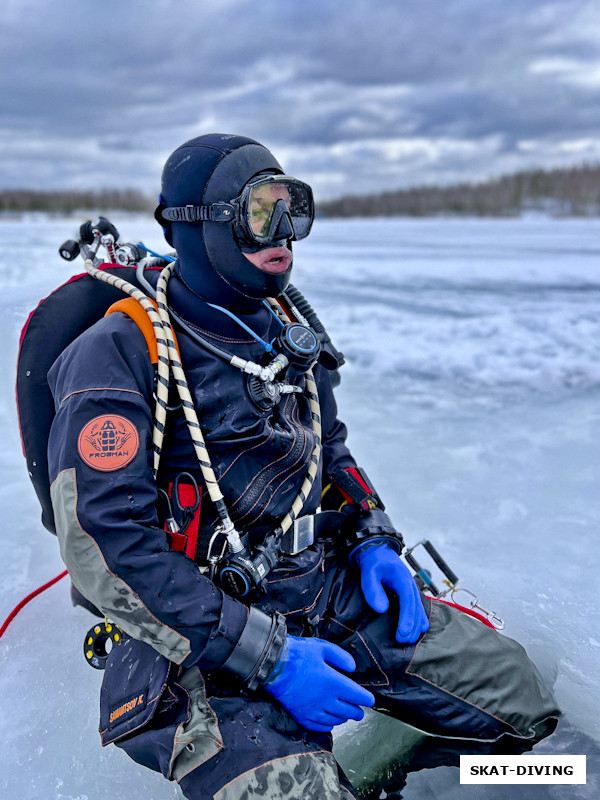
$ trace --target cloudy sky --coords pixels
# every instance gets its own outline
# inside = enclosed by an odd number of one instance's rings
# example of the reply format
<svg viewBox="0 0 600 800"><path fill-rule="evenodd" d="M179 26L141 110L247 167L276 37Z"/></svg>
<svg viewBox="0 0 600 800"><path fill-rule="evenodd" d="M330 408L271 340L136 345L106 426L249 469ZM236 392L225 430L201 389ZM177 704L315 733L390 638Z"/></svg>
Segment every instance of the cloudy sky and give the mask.
<svg viewBox="0 0 600 800"><path fill-rule="evenodd" d="M155 193L165 157L183 141L208 131L248 134L270 147L289 172L312 183L319 198L430 183L440 184L483 178L527 167L600 162L600 2L596 0L252 0L53 0L0 0L0 187L56 188L133 187Z"/></svg>

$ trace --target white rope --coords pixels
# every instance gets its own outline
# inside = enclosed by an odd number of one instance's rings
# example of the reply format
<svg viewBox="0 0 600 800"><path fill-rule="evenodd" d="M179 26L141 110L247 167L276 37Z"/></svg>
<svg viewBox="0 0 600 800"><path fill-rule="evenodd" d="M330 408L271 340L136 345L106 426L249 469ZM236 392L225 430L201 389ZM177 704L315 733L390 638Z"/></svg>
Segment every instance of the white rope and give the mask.
<svg viewBox="0 0 600 800"><path fill-rule="evenodd" d="M145 294L132 284L107 272L94 267L92 259L90 258L85 261L85 270L93 277L117 288L139 301L149 317L155 330L158 355L156 395L156 401L153 432L153 474L155 479L158 471L164 436L169 390L169 357L167 343L165 339L161 320L159 314L150 300Z"/></svg>
<svg viewBox="0 0 600 800"><path fill-rule="evenodd" d="M167 344L170 367L175 381L194 448L210 498L217 505L223 502L223 496L213 470L202 432L183 368L179 358L168 310L166 290L175 264L171 263L161 271L156 288L156 296L159 315Z"/></svg>
<svg viewBox="0 0 600 800"><path fill-rule="evenodd" d="M164 436L169 389L169 379L172 372L185 415L187 425L203 477L210 497L217 509L226 535L234 531L234 526L229 517L221 490L213 470L198 418L178 352L168 311L167 294L167 285L175 265L170 263L161 271L156 288L157 311L147 296L132 284L105 271L95 268L91 258L85 261L85 269L93 277L114 286L139 301L151 320L156 334L158 355L155 417L153 433L153 474L157 476ZM307 393L314 437L314 445L306 476L290 510L280 524L282 534L286 532L298 517L311 490L318 471L321 452L321 440L322 434L318 393L312 372L310 369L305 375ZM268 298L271 307L282 321L289 321L276 301Z"/></svg>

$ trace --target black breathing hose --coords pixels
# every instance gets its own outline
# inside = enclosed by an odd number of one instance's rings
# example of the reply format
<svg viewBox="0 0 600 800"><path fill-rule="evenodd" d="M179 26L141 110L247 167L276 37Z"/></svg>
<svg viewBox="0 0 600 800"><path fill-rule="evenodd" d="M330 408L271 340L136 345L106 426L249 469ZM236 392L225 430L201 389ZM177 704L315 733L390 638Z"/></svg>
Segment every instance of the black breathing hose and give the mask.
<svg viewBox="0 0 600 800"><path fill-rule="evenodd" d="M285 296L308 322L316 333L323 347L321 355L319 359L325 368L332 371L332 381L334 386L338 385L340 378L338 370L345 362L344 356L333 344L325 328L312 307L297 287L291 284L289 284L284 293Z"/></svg>

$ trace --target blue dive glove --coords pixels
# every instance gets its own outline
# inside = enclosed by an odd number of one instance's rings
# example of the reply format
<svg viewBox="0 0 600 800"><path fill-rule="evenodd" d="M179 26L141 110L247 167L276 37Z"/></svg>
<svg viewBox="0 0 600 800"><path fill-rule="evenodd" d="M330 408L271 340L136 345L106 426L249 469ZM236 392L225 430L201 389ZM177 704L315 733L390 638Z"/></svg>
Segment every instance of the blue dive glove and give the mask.
<svg viewBox="0 0 600 800"><path fill-rule="evenodd" d="M350 719L361 720L365 714L360 706L374 706L374 695L338 671L353 672L356 667L353 657L338 646L318 638L299 638L288 634L283 652L269 677L263 686L289 713L299 724L312 731L330 732L333 727Z"/></svg>
<svg viewBox="0 0 600 800"><path fill-rule="evenodd" d="M418 589L409 570L394 550L384 544L366 544L361 548L354 551L353 558L360 568L362 592L368 605L376 612L382 613L388 610L389 602L385 589L389 590L398 596L400 609L396 637L398 643L415 643L420 635L429 629L429 624Z"/></svg>

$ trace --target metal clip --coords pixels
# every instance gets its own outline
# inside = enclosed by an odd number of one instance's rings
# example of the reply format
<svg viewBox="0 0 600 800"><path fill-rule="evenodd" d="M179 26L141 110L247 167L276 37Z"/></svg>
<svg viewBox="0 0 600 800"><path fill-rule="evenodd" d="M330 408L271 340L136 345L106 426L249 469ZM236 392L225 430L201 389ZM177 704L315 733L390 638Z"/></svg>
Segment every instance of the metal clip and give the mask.
<svg viewBox="0 0 600 800"><path fill-rule="evenodd" d="M463 605L455 599L455 595L461 592L466 593L471 599L466 607L477 610L482 613L496 630L503 630L505 626L504 622L496 613L481 606L476 595L467 589L457 587L459 579L429 540L422 540L404 552L404 556L407 562L416 574L417 579L421 581L425 590L430 592L435 597L441 599L450 595L451 599L459 605ZM413 554L414 550L420 546L424 548L444 576L443 583L447 588L441 592L433 581L430 572L422 567Z"/></svg>
<svg viewBox="0 0 600 800"><path fill-rule="evenodd" d="M457 603L459 605L465 605L456 600L455 595L461 592L465 593L471 597L472 599L468 601L468 607L481 612L486 617L496 630L503 630L505 626L504 621L493 611L487 609L480 605L477 596L469 590L462 588L458 589L454 587L451 592L452 601Z"/></svg>

